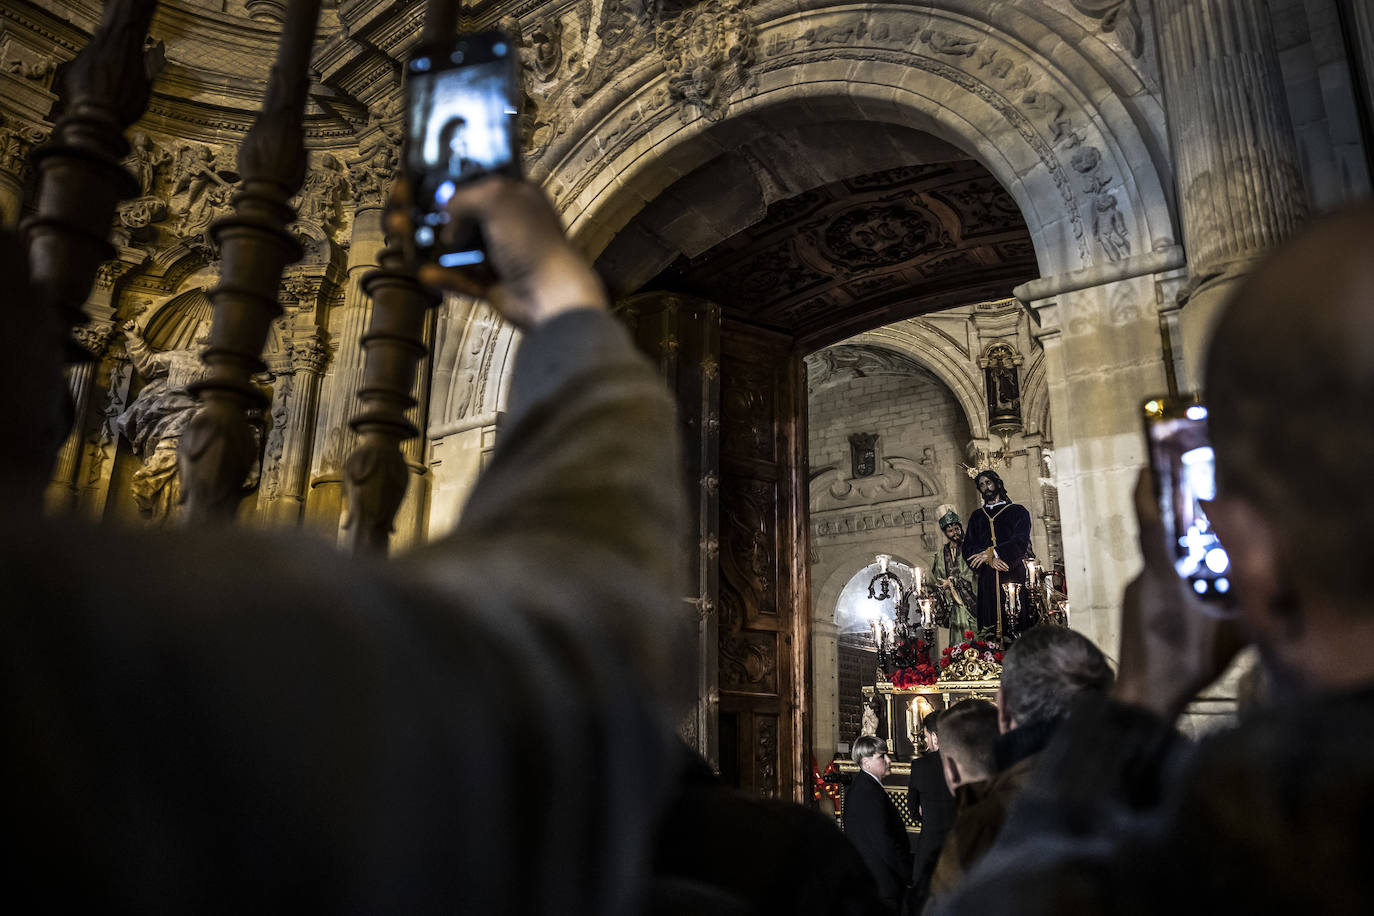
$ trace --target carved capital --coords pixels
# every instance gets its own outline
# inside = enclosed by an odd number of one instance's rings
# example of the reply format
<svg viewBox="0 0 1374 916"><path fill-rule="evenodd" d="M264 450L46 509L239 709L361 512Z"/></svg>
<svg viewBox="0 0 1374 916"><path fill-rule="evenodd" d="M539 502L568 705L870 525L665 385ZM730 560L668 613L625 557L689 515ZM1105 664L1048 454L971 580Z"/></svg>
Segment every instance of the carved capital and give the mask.
<svg viewBox="0 0 1374 916"><path fill-rule="evenodd" d="M113 324L92 322L88 324L79 326L73 329L73 337L77 344L96 358L102 356L110 340L113 330Z"/></svg>
<svg viewBox="0 0 1374 916"><path fill-rule="evenodd" d="M290 345L290 360L292 367L300 371L307 371L318 375L323 373L330 357L330 351L319 330L315 329L305 336L294 339Z"/></svg>
<svg viewBox="0 0 1374 916"><path fill-rule="evenodd" d="M43 142L48 134L42 128L15 121L6 124L2 115L0 115L0 172L8 173L21 182L27 179L29 168L28 157L33 148Z"/></svg>

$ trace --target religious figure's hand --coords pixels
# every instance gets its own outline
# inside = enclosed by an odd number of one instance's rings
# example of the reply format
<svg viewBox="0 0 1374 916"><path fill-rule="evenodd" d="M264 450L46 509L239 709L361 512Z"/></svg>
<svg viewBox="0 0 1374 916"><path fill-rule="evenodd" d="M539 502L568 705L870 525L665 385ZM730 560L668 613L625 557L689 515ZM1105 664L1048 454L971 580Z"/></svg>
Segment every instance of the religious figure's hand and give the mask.
<svg viewBox="0 0 1374 916"><path fill-rule="evenodd" d="M1000 572L1007 572L1009 568L1008 564L999 558L993 557L988 562L994 569Z"/></svg>
<svg viewBox="0 0 1374 916"><path fill-rule="evenodd" d="M985 550L975 555L969 559L969 565L974 568L978 568L995 560L996 558L994 548L990 546Z"/></svg>
<svg viewBox="0 0 1374 916"><path fill-rule="evenodd" d="M953 584L952 579L947 577L939 580L937 580L937 585L942 588L952 588Z"/></svg>

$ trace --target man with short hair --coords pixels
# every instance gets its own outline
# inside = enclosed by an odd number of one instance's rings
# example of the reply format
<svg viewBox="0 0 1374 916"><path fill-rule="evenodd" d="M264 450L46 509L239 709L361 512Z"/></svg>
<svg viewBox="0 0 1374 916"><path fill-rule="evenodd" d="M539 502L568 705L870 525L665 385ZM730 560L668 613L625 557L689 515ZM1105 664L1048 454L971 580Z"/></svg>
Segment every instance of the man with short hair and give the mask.
<svg viewBox="0 0 1374 916"><path fill-rule="evenodd" d="M881 781L891 773L890 755L883 739L869 734L856 739L851 750L851 758L860 767L844 796L843 809L844 831L869 867L877 884L879 899L895 913L900 906L911 876L911 853L905 826Z"/></svg>
<svg viewBox="0 0 1374 916"><path fill-rule="evenodd" d="M1241 286L1221 316L1209 349L1204 380L1218 487L1207 513L1229 555L1234 607L1203 606L1172 567L1151 485L1143 474L1135 494L1145 568L1124 594L1119 676L1112 697L1078 705L1051 745L995 846L944 911L992 914L1152 914L1178 908L1199 912L1366 913L1374 908L1374 685L1374 604L1367 585L1374 549L1366 528L1374 514L1374 489L1364 484L1374 460L1374 260L1367 249L1374 234L1374 203L1325 218L1274 252ZM1190 698L1219 674L1234 655L1240 634L1252 640L1274 686L1269 710L1180 749L1171 723Z"/></svg>
<svg viewBox="0 0 1374 916"><path fill-rule="evenodd" d="M948 894L957 883L963 872L963 864L969 857L968 846L989 844L983 835L986 825L978 816L979 805L993 772L993 749L998 736L997 713L995 705L983 699L969 698L956 704L944 715L942 725L946 738L942 755L942 780L956 802L956 818L928 875L927 896L934 900Z"/></svg>
<svg viewBox="0 0 1374 916"><path fill-rule="evenodd" d="M991 470L984 470L975 477L975 485L984 504L971 513L962 548L962 555L977 575L977 621L979 630L996 630L999 637L1009 630L1015 633L1020 620L1010 617L1002 587L1010 582L1025 586L1027 572L1023 561L1030 552L1031 518L1026 507L1011 502L1000 476Z"/></svg>
<svg viewBox="0 0 1374 916"><path fill-rule="evenodd" d="M1007 651L997 694L995 726L998 733L991 742L966 742L980 752L990 748L993 760L987 761L958 746L964 744L962 724L952 708L946 772L956 765L950 788L985 778L976 793L955 794L959 801L958 813L932 883L932 894L944 895L995 842L1012 803L1031 776L1040 754L1076 699L1085 693L1105 694L1114 678L1104 655L1083 634L1055 625L1041 625L1030 630ZM958 763L967 771L960 774ZM990 771L983 770L990 761Z"/></svg>
<svg viewBox="0 0 1374 916"><path fill-rule="evenodd" d="M945 714L942 710L934 710L923 717L922 724L929 751L912 761L907 796L909 810L914 821L920 825L913 856L911 901L908 905L907 912L919 912L919 902L927 893L930 877L954 818L955 809L954 796L945 781L940 742L940 721Z"/></svg>
<svg viewBox="0 0 1374 916"><path fill-rule="evenodd" d="M999 735L997 709L993 703L981 698L968 698L957 703L944 714L942 725L945 736L942 754L942 776L949 791L957 796L960 789L969 785L988 781L995 771L994 747Z"/></svg>

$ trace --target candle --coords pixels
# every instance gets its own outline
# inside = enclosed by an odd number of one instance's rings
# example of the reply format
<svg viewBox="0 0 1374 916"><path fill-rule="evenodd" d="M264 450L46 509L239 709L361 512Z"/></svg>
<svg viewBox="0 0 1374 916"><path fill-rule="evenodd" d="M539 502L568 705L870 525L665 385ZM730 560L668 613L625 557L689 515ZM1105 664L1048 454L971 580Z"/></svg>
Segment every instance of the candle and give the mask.
<svg viewBox="0 0 1374 916"><path fill-rule="evenodd" d="M1066 599L1063 603L1063 607L1065 626L1069 626L1069 603Z"/></svg>
<svg viewBox="0 0 1374 916"><path fill-rule="evenodd" d="M922 591L922 577L920 568L916 567L914 570L915 578L915 589L918 594Z"/></svg>
<svg viewBox="0 0 1374 916"><path fill-rule="evenodd" d="M924 598L920 600L920 604L922 615L922 627L926 629L930 628L932 624L931 620L932 608L932 599Z"/></svg>

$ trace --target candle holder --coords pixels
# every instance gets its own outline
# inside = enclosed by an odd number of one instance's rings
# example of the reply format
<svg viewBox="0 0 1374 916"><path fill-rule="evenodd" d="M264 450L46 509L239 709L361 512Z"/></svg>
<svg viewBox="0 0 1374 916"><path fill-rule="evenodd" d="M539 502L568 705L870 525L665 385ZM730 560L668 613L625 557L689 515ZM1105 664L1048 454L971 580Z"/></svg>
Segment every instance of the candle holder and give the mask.
<svg viewBox="0 0 1374 916"><path fill-rule="evenodd" d="M934 642L934 602L919 568L913 568L913 585L909 590L890 568L891 556L880 553L876 558L879 570L869 582L868 595L873 601L895 600L894 620L890 630L882 618L874 618L871 623L878 656L878 666L883 676L895 684L913 678L928 678L932 682L937 674L928 654ZM910 618L914 600L920 617L914 621Z"/></svg>

